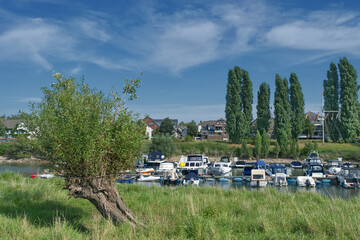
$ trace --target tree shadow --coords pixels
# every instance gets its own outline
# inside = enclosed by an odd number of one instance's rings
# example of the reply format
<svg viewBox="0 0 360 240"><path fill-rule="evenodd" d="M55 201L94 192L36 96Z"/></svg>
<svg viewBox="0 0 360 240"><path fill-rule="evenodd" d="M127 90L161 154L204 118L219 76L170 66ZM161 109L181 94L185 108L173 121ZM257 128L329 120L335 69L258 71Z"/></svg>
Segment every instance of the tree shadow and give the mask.
<svg viewBox="0 0 360 240"><path fill-rule="evenodd" d="M11 189L11 190L2 192L2 195L0 203L0 214L16 219L17 218L26 218L33 225L41 227L52 227L58 219L65 221L75 229L76 231L87 233L91 231L81 223L80 224L82 218L86 217L90 218L89 214L83 211L83 209L65 204L58 201L50 200L44 200L44 195L41 191L31 190L31 189L24 191Z"/></svg>

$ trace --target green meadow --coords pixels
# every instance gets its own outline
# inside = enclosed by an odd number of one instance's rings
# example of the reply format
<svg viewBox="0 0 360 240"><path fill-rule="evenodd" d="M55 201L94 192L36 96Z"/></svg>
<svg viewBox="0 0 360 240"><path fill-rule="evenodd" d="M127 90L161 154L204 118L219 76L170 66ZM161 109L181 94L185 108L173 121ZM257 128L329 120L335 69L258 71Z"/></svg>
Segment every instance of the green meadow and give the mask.
<svg viewBox="0 0 360 240"><path fill-rule="evenodd" d="M0 175L0 239L156 239L333 239L358 239L360 230L360 198L354 198L349 200L333 199L327 198L319 194L309 193L278 193L272 188L267 188L262 191L251 191L244 189L225 190L213 187L148 187L136 184L132 185L121 184L117 185L120 194L130 208L146 225L135 229L126 224L116 227L110 221L103 219L93 205L88 200L68 198L67 191L63 186L63 180L58 178L52 179L30 179L8 172Z"/></svg>

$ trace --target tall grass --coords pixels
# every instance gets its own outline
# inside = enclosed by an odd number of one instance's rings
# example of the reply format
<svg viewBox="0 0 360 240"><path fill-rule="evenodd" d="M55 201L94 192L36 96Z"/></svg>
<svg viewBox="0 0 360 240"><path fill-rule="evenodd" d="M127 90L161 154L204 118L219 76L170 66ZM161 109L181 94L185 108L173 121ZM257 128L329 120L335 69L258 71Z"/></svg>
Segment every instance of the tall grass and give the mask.
<svg viewBox="0 0 360 240"><path fill-rule="evenodd" d="M225 190L212 187L207 188L183 187L149 187L138 185L118 185L119 193L136 215L146 223L146 227L133 229L127 224L115 228L110 222L102 218L98 212L88 201L80 199L69 199L60 179L26 179L21 176L7 173L0 176L0 239L161 239L324 239L328 238L337 239L358 239L360 230L360 199L343 200L339 199L328 199L319 194L307 193L286 194L276 192L273 188L268 188L263 191L251 191L244 189Z"/></svg>

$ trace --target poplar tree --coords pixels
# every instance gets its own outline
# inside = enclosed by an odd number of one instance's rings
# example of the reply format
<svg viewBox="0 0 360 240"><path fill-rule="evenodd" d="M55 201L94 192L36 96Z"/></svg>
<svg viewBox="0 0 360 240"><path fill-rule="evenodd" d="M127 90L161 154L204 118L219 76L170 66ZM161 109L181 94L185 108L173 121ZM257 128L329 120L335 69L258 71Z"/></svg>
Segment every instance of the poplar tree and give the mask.
<svg viewBox="0 0 360 240"><path fill-rule="evenodd" d="M324 90L323 94L324 98L324 109L326 115L325 124L328 134L332 141L337 142L340 136L340 123L337 117L339 109L339 82L337 68L333 61L330 65L330 69L327 73L327 80L323 80L323 86ZM332 111L327 113L327 111Z"/></svg>
<svg viewBox="0 0 360 240"><path fill-rule="evenodd" d="M268 131L263 130L262 135L262 142L261 155L265 158L267 158L269 153L270 145L270 138L267 132Z"/></svg>
<svg viewBox="0 0 360 240"><path fill-rule="evenodd" d="M290 102L291 112L290 116L291 122L291 130L293 141L297 142L298 140L299 135L303 132L304 126L305 113L304 112L304 97L303 95L301 86L296 74L295 73L291 73L290 78Z"/></svg>
<svg viewBox="0 0 360 240"><path fill-rule="evenodd" d="M286 78L282 79L277 73L276 75L275 82L276 90L275 88L274 109L275 118L274 123L274 130L275 134L280 150L281 154L285 156L288 152L289 138L291 130L290 119L290 105L288 95L288 83Z"/></svg>
<svg viewBox="0 0 360 240"><path fill-rule="evenodd" d="M269 85L264 82L260 85L260 87L258 92L257 115L257 119L256 124L257 130L262 133L264 131L268 132L270 125L270 117L271 119L270 110L270 89Z"/></svg>
<svg viewBox="0 0 360 240"><path fill-rule="evenodd" d="M356 133L358 126L358 122L357 101L358 97L357 93L358 89L357 82L357 74L354 68L345 57L340 60L339 64L338 64L340 76L340 93L341 115L341 129L343 140L346 142L352 142L356 140Z"/></svg>
<svg viewBox="0 0 360 240"><path fill-rule="evenodd" d="M244 120L245 120L243 124L244 132L244 137L246 137L250 132L250 128L252 120L252 111L253 95L252 91L253 91L252 87L252 83L249 76L248 72L244 70L242 70L242 87L241 91L242 101L242 108L244 116Z"/></svg>
<svg viewBox="0 0 360 240"><path fill-rule="evenodd" d="M241 95L240 97L241 89L241 85L237 78L234 70L230 69L228 73L227 93L226 98L225 117L226 115L226 130L229 134L229 137L233 142L238 143L240 142L240 133L239 133L237 128L239 120L241 117Z"/></svg>

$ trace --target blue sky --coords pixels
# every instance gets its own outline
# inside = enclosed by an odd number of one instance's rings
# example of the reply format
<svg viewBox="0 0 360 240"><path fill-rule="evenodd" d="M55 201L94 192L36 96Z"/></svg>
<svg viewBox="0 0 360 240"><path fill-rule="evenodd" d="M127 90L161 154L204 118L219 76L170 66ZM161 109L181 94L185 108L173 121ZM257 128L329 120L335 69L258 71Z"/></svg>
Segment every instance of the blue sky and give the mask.
<svg viewBox="0 0 360 240"><path fill-rule="evenodd" d="M143 117L147 114L156 119L168 117L186 121L215 120L224 116L227 75L229 69L237 65L248 71L253 84L254 104L255 109L258 89L262 82L267 82L271 89L271 104L273 101L275 74L289 78L291 72L295 72L300 80L304 94L306 109L317 112L321 110L322 83L331 62L338 63L340 57L346 56L358 72L360 65L360 2L356 0L340 1L279 1L174 1L91 1L49 0L0 0L0 79L1 83L0 114L10 115L21 111L28 111L28 101L37 102L42 98L41 88L53 83L52 72L59 72L67 76L74 75L78 80L84 75L87 83L92 87L109 93L112 87L121 91L124 78L139 77L143 71L141 87L138 91L139 99L128 104L129 108Z"/></svg>

